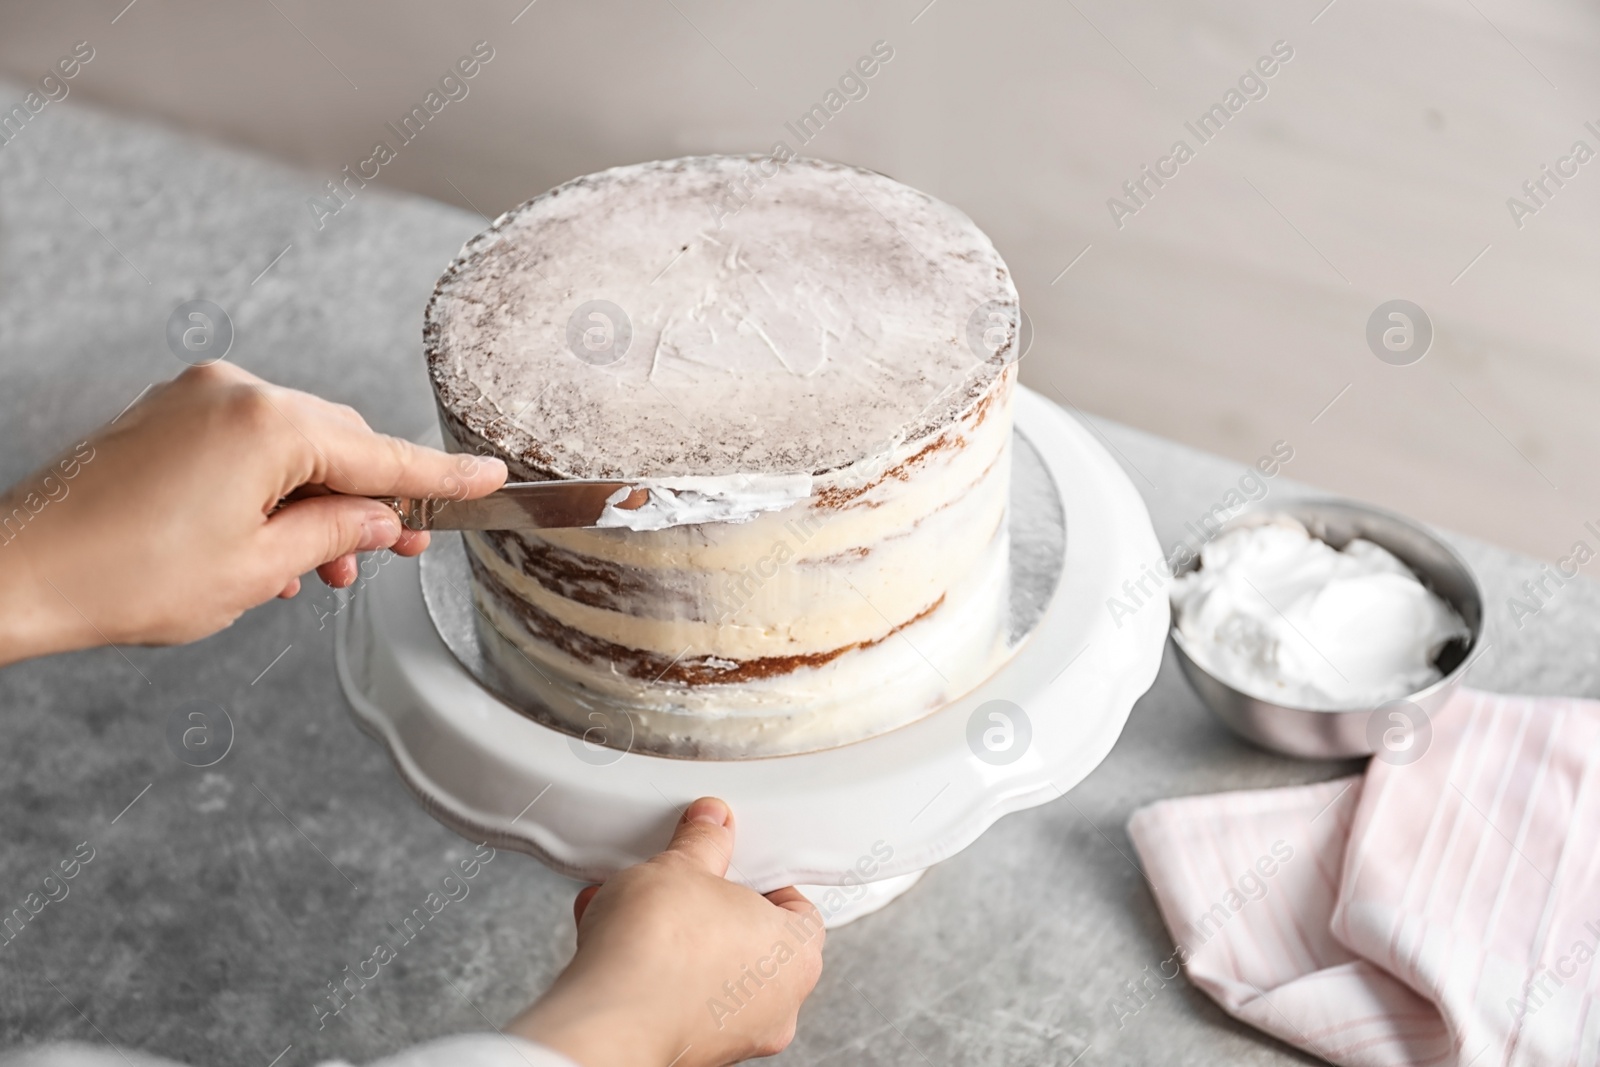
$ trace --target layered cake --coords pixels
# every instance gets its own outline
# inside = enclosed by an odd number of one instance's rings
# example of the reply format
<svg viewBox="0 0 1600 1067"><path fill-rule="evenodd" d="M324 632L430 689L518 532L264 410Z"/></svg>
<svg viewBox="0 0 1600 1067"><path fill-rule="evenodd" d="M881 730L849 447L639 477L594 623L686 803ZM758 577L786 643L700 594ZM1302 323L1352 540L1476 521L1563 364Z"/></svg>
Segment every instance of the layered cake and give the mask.
<svg viewBox="0 0 1600 1067"><path fill-rule="evenodd" d="M536 718L602 743L673 755L728 758L803 751L844 743L903 725L972 689L998 666L1007 600L1007 520L1018 307L1010 273L986 236L958 210L876 173L798 157L701 157L621 167L565 183L509 212L469 243L440 280L425 317L425 350L448 448L501 456L515 480L621 479L649 489L644 508L609 507L600 528L465 534L484 646Z"/></svg>

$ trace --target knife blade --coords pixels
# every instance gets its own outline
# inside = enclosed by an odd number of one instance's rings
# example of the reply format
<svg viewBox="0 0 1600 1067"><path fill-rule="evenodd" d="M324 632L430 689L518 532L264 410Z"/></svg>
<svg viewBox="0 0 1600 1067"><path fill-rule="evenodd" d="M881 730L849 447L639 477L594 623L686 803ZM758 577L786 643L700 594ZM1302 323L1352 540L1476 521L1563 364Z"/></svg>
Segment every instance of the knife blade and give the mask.
<svg viewBox="0 0 1600 1067"><path fill-rule="evenodd" d="M509 530L595 527L608 502L620 489L633 491L616 505L631 510L648 502L648 490L623 481L595 481L565 480L510 483L483 497L471 500L380 498L397 512L403 524L410 530Z"/></svg>

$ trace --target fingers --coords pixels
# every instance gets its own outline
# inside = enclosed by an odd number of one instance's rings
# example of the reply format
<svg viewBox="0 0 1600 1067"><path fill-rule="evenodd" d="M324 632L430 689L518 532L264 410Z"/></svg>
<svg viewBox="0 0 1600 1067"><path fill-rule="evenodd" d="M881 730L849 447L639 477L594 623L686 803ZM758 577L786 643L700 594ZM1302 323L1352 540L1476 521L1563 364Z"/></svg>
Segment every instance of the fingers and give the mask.
<svg viewBox="0 0 1600 1067"><path fill-rule="evenodd" d="M734 841L732 812L722 800L707 797L698 799L688 806L665 852L680 855L715 875L724 876L728 868Z"/></svg>
<svg viewBox="0 0 1600 1067"><path fill-rule="evenodd" d="M359 573L359 564L354 553L348 553L317 567L316 572L325 585L334 589L346 588L354 583Z"/></svg>
<svg viewBox="0 0 1600 1067"><path fill-rule="evenodd" d="M574 900L574 917L576 923L581 924L584 915L590 903L602 888L598 885L590 885L579 891Z"/></svg>
<svg viewBox="0 0 1600 1067"><path fill-rule="evenodd" d="M316 568L319 577L329 588L342 589L354 584L359 574L359 563L354 553L349 553ZM387 546L395 555L410 557L420 554L430 542L429 533L402 528L399 538L391 545Z"/></svg>
<svg viewBox="0 0 1600 1067"><path fill-rule="evenodd" d="M802 914L813 912L820 914L814 904L797 889L793 886L788 886L765 894L766 898L780 908Z"/></svg>
<svg viewBox="0 0 1600 1067"><path fill-rule="evenodd" d="M398 555L408 557L419 555L430 544L430 534L426 531L417 531L408 529L403 529L399 537L389 549Z"/></svg>
<svg viewBox="0 0 1600 1067"><path fill-rule="evenodd" d="M808 917L813 921L807 924L812 926L825 937L824 920L820 911L815 904L795 887L789 886L765 894L766 899L778 907L802 917ZM819 950L821 945L820 940L818 944Z"/></svg>
<svg viewBox="0 0 1600 1067"><path fill-rule="evenodd" d="M785 930L798 930L798 952L801 958L800 969L800 999L805 999L820 978L823 964L822 955L827 936L825 919L819 909L793 885L765 894L766 899L779 908L797 917L785 920Z"/></svg>
<svg viewBox="0 0 1600 1067"><path fill-rule="evenodd" d="M275 512L267 521L264 535L266 556L274 572L292 577L333 563L332 573L323 572L324 580L337 588L354 580L354 560L351 553L389 547L401 536L401 522L393 510L380 502L356 496L326 495L295 501Z"/></svg>
<svg viewBox="0 0 1600 1067"><path fill-rule="evenodd" d="M336 492L374 496L397 496L411 498L471 499L490 493L504 483L507 473L504 463L496 458L447 453L369 430L354 412L302 394L297 394L292 415L307 447L315 454L308 457L315 473L308 481L320 482Z"/></svg>

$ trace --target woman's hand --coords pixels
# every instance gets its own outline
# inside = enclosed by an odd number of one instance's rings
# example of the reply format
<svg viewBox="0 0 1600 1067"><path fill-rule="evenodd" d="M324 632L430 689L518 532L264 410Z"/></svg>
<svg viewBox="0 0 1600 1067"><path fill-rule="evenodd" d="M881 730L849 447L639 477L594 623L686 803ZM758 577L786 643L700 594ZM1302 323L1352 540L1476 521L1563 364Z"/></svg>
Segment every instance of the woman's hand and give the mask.
<svg viewBox="0 0 1600 1067"><path fill-rule="evenodd" d="M734 838L731 812L721 800L702 798L689 806L668 848L650 860L580 892L575 903L579 946L573 961L542 998L506 1028L508 1032L539 1042L588 1067L713 1067L780 1052L794 1036L798 1009L820 976L825 935L819 911L792 886L762 896L725 879Z"/></svg>
<svg viewBox="0 0 1600 1067"><path fill-rule="evenodd" d="M495 490L507 476L501 461L439 452L373 432L353 409L263 381L233 365L221 362L191 369L162 385L66 457L0 496L0 663L105 643L171 644L195 640L224 628L251 606L299 591L301 575L316 568L330 586L348 586L356 576L355 552L386 548L411 556L425 548L427 535L405 531L391 508L361 496L474 498Z"/></svg>

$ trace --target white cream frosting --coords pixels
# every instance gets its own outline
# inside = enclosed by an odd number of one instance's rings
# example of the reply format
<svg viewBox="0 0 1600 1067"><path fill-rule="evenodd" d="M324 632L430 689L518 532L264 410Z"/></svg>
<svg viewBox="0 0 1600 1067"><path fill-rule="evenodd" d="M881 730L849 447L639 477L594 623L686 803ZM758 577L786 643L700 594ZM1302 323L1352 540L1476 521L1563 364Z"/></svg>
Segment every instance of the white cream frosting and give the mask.
<svg viewBox="0 0 1600 1067"><path fill-rule="evenodd" d="M813 668L735 686L673 686L631 678L616 671L600 672L551 648L539 647L530 659L528 641L508 642L519 628L498 603L474 589L479 609L492 624L489 648L504 648L494 657L500 668L563 722L586 724L597 710L605 722L618 724L617 711L625 711L632 749L720 759L799 753L843 745L897 728L975 688L1004 664L1008 651L1004 637L1009 589L1009 539L1004 525L969 561L971 565L947 590L942 611L911 624L887 639Z"/></svg>
<svg viewBox="0 0 1600 1067"><path fill-rule="evenodd" d="M814 500L740 524L689 525L644 534L624 529L540 531L537 538L590 559L617 559L671 586L675 596L602 608L566 597L506 563L469 534L467 547L497 581L565 627L669 661L730 668L766 656L826 654L859 642L862 646L819 664L740 683L690 686L643 678L577 658L528 634L503 604L475 589L482 617L490 621L498 666L563 722L582 723L590 712L627 712L639 751L686 751L722 759L797 752L839 745L902 725L973 689L1004 661L1009 561L1007 524L1011 461L1011 410L1009 389L978 424L956 427L963 445L927 456L908 479L885 477L844 508L817 511Z"/></svg>
<svg viewBox="0 0 1600 1067"><path fill-rule="evenodd" d="M813 479L809 473L777 475L741 474L722 476L686 476L636 481L613 494L595 525L600 528L621 528L636 531L657 531L672 527L714 523L746 523L760 514L785 510L812 495ZM636 508L619 507L639 488L648 491L648 501Z"/></svg>
<svg viewBox="0 0 1600 1067"><path fill-rule="evenodd" d="M732 662L761 657L825 653L851 643L880 641L894 626L926 611L946 593L958 574L951 562L979 560L1006 519L1009 486L1009 447L996 433L979 430L970 447L930 466L926 477L907 484L892 479L868 495L858 507L822 514L800 511L762 515L747 524L669 529L641 538L619 531L540 531L540 539L575 547L586 533L592 543L660 541L659 555L648 570L699 609L691 616L662 603L636 603L621 611L580 603L542 585L488 551L473 548L481 563L520 598L574 630L667 659L718 658ZM528 642L526 653L536 659L542 654L538 643ZM874 546L863 554L845 545ZM604 558L600 552L583 551L587 558Z"/></svg>
<svg viewBox="0 0 1600 1067"><path fill-rule="evenodd" d="M1184 648L1201 666L1234 688L1258 698L1297 707L1332 710L1366 707L1408 696L1442 677L1434 661L1446 642L1470 636L1464 620L1395 556L1373 542L1355 538L1340 551L1313 537L1300 523L1283 516L1272 523L1236 529L1223 534L1202 548L1200 568L1176 579L1171 595Z"/></svg>
<svg viewBox="0 0 1600 1067"><path fill-rule="evenodd" d="M1004 642L1014 361L973 341L973 325L1017 309L1014 283L991 243L961 212L879 174L812 160L793 159L735 215L714 211L752 162L738 157L702 157L623 167L572 181L510 212L469 244L438 285L423 334L446 436L458 449L501 454L517 478L610 478L650 490L644 507L621 509L628 491L613 496L597 528L467 537L479 607L499 643L496 661L565 723L581 723L594 708L621 709L666 746L742 757L842 743L908 722L984 680ZM592 349L571 339L586 322L616 345Z"/></svg>

